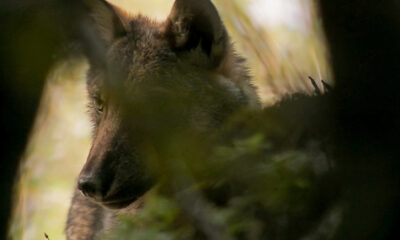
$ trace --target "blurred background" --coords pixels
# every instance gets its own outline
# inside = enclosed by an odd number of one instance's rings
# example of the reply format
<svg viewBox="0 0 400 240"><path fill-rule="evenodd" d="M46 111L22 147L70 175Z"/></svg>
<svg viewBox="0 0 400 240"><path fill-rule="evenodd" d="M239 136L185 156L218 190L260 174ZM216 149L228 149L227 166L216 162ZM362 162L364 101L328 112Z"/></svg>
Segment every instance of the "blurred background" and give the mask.
<svg viewBox="0 0 400 240"><path fill-rule="evenodd" d="M46 232L51 239L65 239L64 228L66 217L76 178L86 159L90 145L91 125L86 114L85 73L87 69L86 59L73 58L57 61L48 76L38 115L20 169L20 179L17 187L16 204L11 230L12 239L43 239ZM296 92L309 92L312 87L307 76L311 76L315 79L323 79L332 84L324 41L319 20L315 10L314 1L307 0L213 0L219 11L227 27L238 53L247 58L249 68L264 105L270 105L286 94ZM161 21L166 18L174 0L112 0L111 2L133 14L140 13Z"/></svg>

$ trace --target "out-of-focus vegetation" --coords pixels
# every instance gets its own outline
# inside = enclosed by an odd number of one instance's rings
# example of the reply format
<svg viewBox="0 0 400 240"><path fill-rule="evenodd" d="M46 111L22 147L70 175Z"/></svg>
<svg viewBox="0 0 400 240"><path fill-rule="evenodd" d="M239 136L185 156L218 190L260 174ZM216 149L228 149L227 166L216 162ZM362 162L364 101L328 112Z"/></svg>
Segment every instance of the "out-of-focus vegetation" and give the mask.
<svg viewBox="0 0 400 240"><path fill-rule="evenodd" d="M267 239L332 239L341 219L342 206L338 200L339 187L334 177L334 165L328 144L324 141L331 133L324 123L313 125L306 119L317 119L321 111L313 111L327 100L324 96L311 98L299 96L294 105L292 100L283 101L279 108L268 108L261 112L241 112L231 118L221 131L207 133L206 139L195 131L158 131L149 137L158 139L156 155L147 165L161 178L156 191L145 197L144 206L133 216L120 215L121 220L111 232L105 233L104 239ZM169 119L168 111L177 105L173 104L161 115ZM141 114L134 114L140 122ZM168 103L174 103L175 100L173 96Z"/></svg>
<svg viewBox="0 0 400 240"><path fill-rule="evenodd" d="M233 38L235 45L248 60L252 74L259 88L261 98L266 105L276 102L284 94L302 91L307 93L312 88L306 76L313 76L318 79L325 79L330 78L329 68L325 43L320 24L313 1L295 0L277 1L267 0L239 1L221 0L215 2Z"/></svg>
<svg viewBox="0 0 400 240"><path fill-rule="evenodd" d="M76 178L86 158L90 145L90 133L91 127L85 112L86 99L85 80L86 63L81 59L75 59L58 63L49 75L41 105L21 169L21 177L18 189L18 200L11 231L12 237L16 239L40 239L45 231L51 239L62 239L66 216ZM249 67L263 101L267 106L288 92L309 91L310 87L307 77L311 75L318 79L330 78L324 44L315 10L311 1L282 0L296 10L295 27L281 20L271 24L263 15L272 11L259 11L265 8L275 8L274 1L259 0L249 1L216 0L215 3L240 54L247 58ZM263 179L264 184L254 185L255 189L249 189L249 200L239 197L231 202L232 209L221 210L209 205L209 219L218 226L229 222L230 229L225 229L227 236L245 235L250 239L259 239L261 231L257 209L248 209L249 204L256 200L258 194L268 195L269 201L255 204L265 204L262 208L270 214L280 217L279 223L283 228L288 227L287 214L296 214L303 211L307 206L310 196L315 167L306 154L295 149L287 153L266 155L270 147L265 139L265 132L239 140L231 146L222 146L216 149L215 158L219 158L222 165L211 173L216 178L228 167L224 165L238 164L249 155L258 160L253 164L249 164L250 169L243 169L243 175L250 178L236 179L245 186L248 181ZM118 229L119 233L144 239L172 239L176 237L186 239L196 234L189 224L175 232L170 231L179 219L179 208L174 197L168 194L162 194L157 197L150 198L149 202L136 219L129 219ZM141 1L137 0L111 1L132 13L141 13L162 20L168 13L174 0ZM291 18L293 13L281 11L281 19ZM294 200L299 200L299 205L286 204ZM273 160L267 163L261 160L269 157ZM139 231L131 232L133 226L139 227ZM238 178L237 173L232 172L232 178ZM153 220L154 215L159 217ZM290 209L284 208L291 205Z"/></svg>

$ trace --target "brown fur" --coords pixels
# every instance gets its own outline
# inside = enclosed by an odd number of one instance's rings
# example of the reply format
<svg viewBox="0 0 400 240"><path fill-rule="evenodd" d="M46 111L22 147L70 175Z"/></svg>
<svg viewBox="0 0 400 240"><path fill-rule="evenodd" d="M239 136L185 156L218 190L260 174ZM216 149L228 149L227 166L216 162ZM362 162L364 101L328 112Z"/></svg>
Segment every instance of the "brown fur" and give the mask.
<svg viewBox="0 0 400 240"><path fill-rule="evenodd" d="M146 159L140 147L146 143L156 148L158 139L166 139L183 127L196 131L205 131L219 128L226 118L239 109L247 107L259 108L260 104L254 88L251 83L242 59L235 54L224 26L213 4L208 0L176 0L167 20L159 23L142 16L132 16L102 0L86 0L98 39L96 43L99 47L88 48L87 53L90 64L87 83L89 98L89 108L94 126L92 147L86 163L81 172L69 213L66 230L68 240L85 239L93 239L101 231L111 226L115 215L122 211L135 211L139 200L151 187L158 177L148 173L145 163Z"/></svg>

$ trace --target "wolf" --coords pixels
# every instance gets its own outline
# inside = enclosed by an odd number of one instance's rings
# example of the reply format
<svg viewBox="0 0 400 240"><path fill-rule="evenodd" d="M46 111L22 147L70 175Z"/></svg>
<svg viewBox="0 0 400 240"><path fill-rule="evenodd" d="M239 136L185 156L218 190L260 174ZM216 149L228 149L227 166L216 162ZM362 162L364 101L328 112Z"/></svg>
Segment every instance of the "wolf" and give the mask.
<svg viewBox="0 0 400 240"><path fill-rule="evenodd" d="M221 127L229 116L243 108L260 109L261 105L256 90L251 81L243 58L236 54L226 29L213 3L209 0L176 0L166 20L158 22L141 15L133 15L103 0L86 0L86 4L91 22L87 30L96 38L93 44L101 47L89 46L88 57L90 66L87 75L87 88L89 100L89 110L93 126L93 142L85 164L79 175L67 219L66 234L68 240L94 239L98 234L112 226L116 215L120 212L133 211L140 206L142 196L152 188L157 181L157 174L151 172L146 165L148 158L147 150L163 151L160 147L160 141L169 142L180 132L206 134Z"/></svg>

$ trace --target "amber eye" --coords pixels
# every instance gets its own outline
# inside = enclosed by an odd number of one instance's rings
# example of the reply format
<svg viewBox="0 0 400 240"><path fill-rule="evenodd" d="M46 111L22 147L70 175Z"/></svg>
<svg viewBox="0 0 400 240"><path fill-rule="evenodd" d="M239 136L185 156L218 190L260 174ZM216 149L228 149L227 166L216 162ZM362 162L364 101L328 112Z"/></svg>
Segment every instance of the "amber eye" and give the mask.
<svg viewBox="0 0 400 240"><path fill-rule="evenodd" d="M104 102L102 98L99 97L95 99L94 104L95 102L95 107L97 111L97 112L102 113L104 112Z"/></svg>

